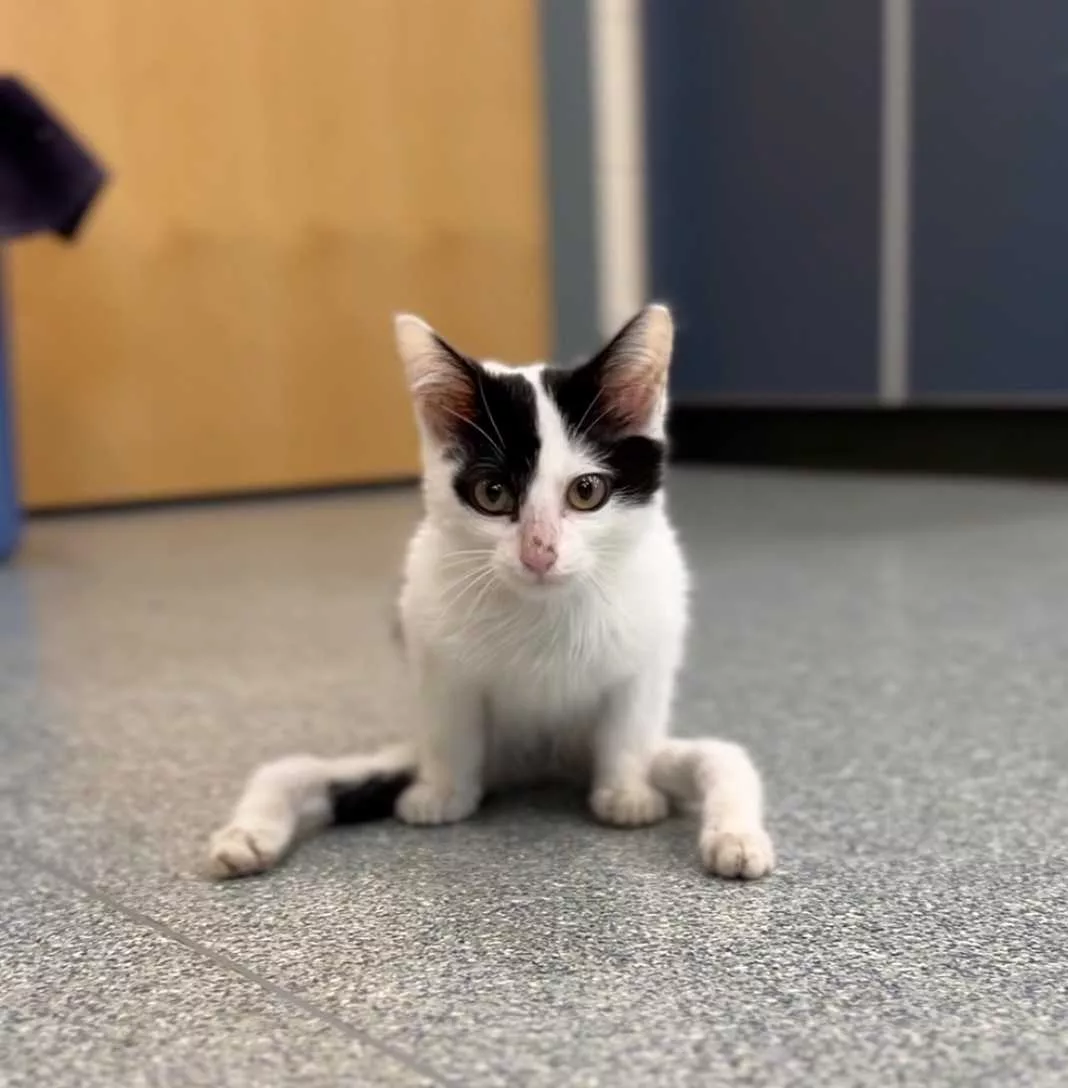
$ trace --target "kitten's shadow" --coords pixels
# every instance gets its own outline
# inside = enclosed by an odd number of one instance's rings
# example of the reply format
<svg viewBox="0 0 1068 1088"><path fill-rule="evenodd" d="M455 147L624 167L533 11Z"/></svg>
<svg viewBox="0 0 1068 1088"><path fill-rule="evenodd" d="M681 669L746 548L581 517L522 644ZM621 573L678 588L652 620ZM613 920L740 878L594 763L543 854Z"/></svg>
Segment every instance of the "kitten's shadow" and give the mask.
<svg viewBox="0 0 1068 1088"><path fill-rule="evenodd" d="M585 789L554 784L519 788L487 795L477 814L459 823L436 829L413 829L419 831L451 831L450 835L482 837L489 834L500 838L503 850L513 849L533 832L540 837L548 834L563 847L595 850L618 837L616 846L631 843L638 854L658 855L670 865L701 871L696 845L697 821L692 815L673 814L663 822L643 828L624 829L611 827L596 821L589 811ZM350 833L358 829L344 825L332 829L334 833ZM390 819L396 830L404 826Z"/></svg>
<svg viewBox="0 0 1068 1088"><path fill-rule="evenodd" d="M485 821L511 820L517 816L530 816L558 818L565 817L588 816L584 794L579 788L560 785L543 785L491 793L486 796L477 817Z"/></svg>
<svg viewBox="0 0 1068 1088"><path fill-rule="evenodd" d="M541 824L580 833L584 831L595 839L620 837L633 842L636 850L644 854L654 852L673 867L680 867L704 875L697 848L698 821L696 815L674 810L666 820L650 826L637 828L615 828L599 822L590 814L585 791L576 787L551 785L526 788L488 797L479 813L473 819L484 827L516 830L535 821Z"/></svg>

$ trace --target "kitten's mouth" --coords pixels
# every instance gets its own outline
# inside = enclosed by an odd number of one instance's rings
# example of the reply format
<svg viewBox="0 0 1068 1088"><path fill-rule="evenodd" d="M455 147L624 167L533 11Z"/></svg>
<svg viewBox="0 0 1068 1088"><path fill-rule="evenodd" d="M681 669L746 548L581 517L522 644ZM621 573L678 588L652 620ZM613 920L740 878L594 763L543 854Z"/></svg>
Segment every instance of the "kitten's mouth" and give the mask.
<svg viewBox="0 0 1068 1088"><path fill-rule="evenodd" d="M570 580L568 574L553 570L541 573L531 571L525 568L514 569L509 580L515 588L522 592L534 595L556 591L566 586Z"/></svg>

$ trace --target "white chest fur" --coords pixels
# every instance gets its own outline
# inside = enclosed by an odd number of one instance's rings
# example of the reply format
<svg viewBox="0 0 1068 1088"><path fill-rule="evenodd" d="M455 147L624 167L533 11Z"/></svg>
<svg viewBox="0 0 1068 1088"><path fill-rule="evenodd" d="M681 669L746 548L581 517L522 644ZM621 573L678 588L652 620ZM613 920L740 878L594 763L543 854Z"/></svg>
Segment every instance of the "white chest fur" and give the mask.
<svg viewBox="0 0 1068 1088"><path fill-rule="evenodd" d="M681 655L686 619L687 576L683 560L666 518L659 511L641 543L595 585L582 585L553 594L524 596L501 586L472 587L468 600L456 599L457 576L441 577L448 546L430 526L417 533L410 549L401 608L408 645L415 653L428 652L481 692L484 702L491 777L537 776L549 762L555 772L587 763L592 728L609 693L657 661L673 673Z"/></svg>

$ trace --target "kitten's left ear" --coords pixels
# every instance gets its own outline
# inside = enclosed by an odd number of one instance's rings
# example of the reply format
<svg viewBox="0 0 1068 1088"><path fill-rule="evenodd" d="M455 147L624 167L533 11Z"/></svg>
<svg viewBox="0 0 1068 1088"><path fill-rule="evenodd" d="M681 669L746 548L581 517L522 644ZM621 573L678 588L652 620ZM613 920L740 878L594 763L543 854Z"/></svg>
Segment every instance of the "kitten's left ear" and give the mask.
<svg viewBox="0 0 1068 1088"><path fill-rule="evenodd" d="M670 311L664 304L650 304L645 307L622 328L602 351L586 365L596 373L602 401L614 425L621 428L644 428L649 426L663 407L673 343L674 327Z"/></svg>
<svg viewBox="0 0 1068 1088"><path fill-rule="evenodd" d="M399 314L394 317L395 335L398 353L403 363L415 409L428 434L441 444L448 443L458 424L471 420L474 412L477 387L477 368L473 361L454 349L425 322L411 314Z"/></svg>

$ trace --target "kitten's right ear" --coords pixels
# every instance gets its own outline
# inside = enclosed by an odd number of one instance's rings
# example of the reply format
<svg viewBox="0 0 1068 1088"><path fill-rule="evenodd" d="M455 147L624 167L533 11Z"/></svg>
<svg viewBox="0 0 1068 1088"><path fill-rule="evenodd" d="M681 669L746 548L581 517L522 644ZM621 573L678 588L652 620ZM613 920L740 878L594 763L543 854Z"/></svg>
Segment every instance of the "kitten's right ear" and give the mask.
<svg viewBox="0 0 1068 1088"><path fill-rule="evenodd" d="M454 349L427 324L415 315L399 314L394 318L395 336L398 353L404 366L410 391L417 414L428 434L441 444L448 443L458 425L471 420L475 412L477 392L477 368L475 363Z"/></svg>

